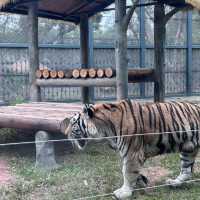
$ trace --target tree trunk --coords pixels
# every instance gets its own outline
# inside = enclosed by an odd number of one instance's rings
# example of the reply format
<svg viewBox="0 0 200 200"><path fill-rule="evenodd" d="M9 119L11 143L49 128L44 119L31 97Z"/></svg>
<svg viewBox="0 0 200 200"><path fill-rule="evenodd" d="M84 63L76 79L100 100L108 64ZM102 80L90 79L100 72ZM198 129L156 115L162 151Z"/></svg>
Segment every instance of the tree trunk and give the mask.
<svg viewBox="0 0 200 200"><path fill-rule="evenodd" d="M80 24L80 31L81 47L81 51L80 49L81 55L81 67L87 69L89 66L89 22L87 14L83 14L81 17ZM89 91L89 87L82 87L81 90L82 102L85 103L89 103L90 99L89 97L90 93Z"/></svg>
<svg viewBox="0 0 200 200"><path fill-rule="evenodd" d="M164 5L156 5L154 11L154 37L155 57L155 77L154 96L154 101L157 102L162 102L164 101L165 93L165 46L166 36L166 32L165 19L164 21L165 15L165 9Z"/></svg>
<svg viewBox="0 0 200 200"><path fill-rule="evenodd" d="M41 100L40 91L40 86L39 88L36 84L36 70L39 69L39 57L38 38L38 26L37 7L37 1L35 4L35 2L30 4L28 16L29 28L29 59L30 71L29 75L30 91L30 100L33 101L39 101Z"/></svg>
<svg viewBox="0 0 200 200"><path fill-rule="evenodd" d="M117 100L126 99L128 96L128 69L127 64L128 66L127 57L127 33L126 29L123 25L123 19L126 14L126 0L115 0L116 14L116 25L115 23L116 29L116 33L115 52L116 67L117 95Z"/></svg>

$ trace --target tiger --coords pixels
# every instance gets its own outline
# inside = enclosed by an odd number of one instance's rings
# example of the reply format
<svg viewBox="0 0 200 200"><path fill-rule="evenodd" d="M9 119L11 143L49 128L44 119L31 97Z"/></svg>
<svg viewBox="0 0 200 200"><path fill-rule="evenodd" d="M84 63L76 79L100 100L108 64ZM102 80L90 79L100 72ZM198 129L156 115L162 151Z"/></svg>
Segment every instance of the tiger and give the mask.
<svg viewBox="0 0 200 200"><path fill-rule="evenodd" d="M72 116L66 129L65 128L65 133L70 138L72 138L76 146L82 151L87 145L88 139L92 138L95 140L107 139L109 144L116 149L120 156L122 161L122 165L123 183L122 187L114 191L113 193L116 199L123 200L133 197L132 196L138 180L144 180L145 184L147 183L145 177L139 172L145 162L148 158L167 153L171 153L180 152L180 163L181 167L180 174L174 179L169 179L165 182L170 185L176 187L180 186L186 181L190 180L192 176L193 168L198 151L199 146L200 128L200 108L198 105L187 102L142 103L141 103L128 99L113 103L101 103L93 105L85 105L82 111Z"/></svg>

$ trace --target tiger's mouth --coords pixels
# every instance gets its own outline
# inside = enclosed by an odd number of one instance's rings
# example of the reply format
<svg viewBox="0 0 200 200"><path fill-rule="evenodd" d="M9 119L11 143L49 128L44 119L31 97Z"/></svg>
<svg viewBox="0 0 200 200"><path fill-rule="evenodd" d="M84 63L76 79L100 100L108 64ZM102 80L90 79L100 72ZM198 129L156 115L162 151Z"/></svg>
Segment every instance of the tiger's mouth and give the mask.
<svg viewBox="0 0 200 200"><path fill-rule="evenodd" d="M78 139L74 141L74 145L77 147L78 147L79 150L84 150L87 144L87 141L82 139Z"/></svg>

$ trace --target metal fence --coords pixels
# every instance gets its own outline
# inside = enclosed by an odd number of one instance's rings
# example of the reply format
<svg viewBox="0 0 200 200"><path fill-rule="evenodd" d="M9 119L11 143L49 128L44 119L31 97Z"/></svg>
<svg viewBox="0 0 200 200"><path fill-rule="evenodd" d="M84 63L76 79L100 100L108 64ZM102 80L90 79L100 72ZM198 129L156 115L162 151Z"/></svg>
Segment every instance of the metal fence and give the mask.
<svg viewBox="0 0 200 200"><path fill-rule="evenodd" d="M28 78L29 72L27 44L1 44L0 59L0 99L11 102L12 101L16 101L27 100L29 97L29 83ZM200 61L199 57L200 53L200 46L192 46L192 56L191 60L193 64L188 67L188 63L187 59L188 53L188 46L168 46L166 49L166 73L165 77L166 81L166 95L170 96L177 95L184 95L198 93L200 92L200 68L199 70ZM72 46L52 45L44 45L40 47L40 68L47 67L51 69L63 69L80 67L79 45ZM80 100L80 88L53 87L42 88L42 100L57 101L65 101ZM110 45L97 45L94 49L94 66L98 68L101 67L106 67L115 66L114 51L114 46ZM129 95L135 97L148 97L153 95L153 83L147 83L143 84L129 84ZM141 47L135 46L130 46L128 49L129 68L139 68L141 61ZM108 87L104 88L99 87L95 89L95 99L106 99L115 98L115 88ZM150 46L145 46L145 56L143 61L145 67L154 68L154 49ZM191 84L189 89L187 84Z"/></svg>
<svg viewBox="0 0 200 200"><path fill-rule="evenodd" d="M193 26L192 12L189 11L185 16L185 37L184 42L176 45L171 45L168 38L166 49L166 72L165 76L166 82L166 96L200 94L200 58L200 45L193 44L192 38L193 40L192 24ZM29 84L28 77L29 73L28 54L28 44L7 44L0 44L0 100L9 101L7 102L29 100ZM80 67L80 48L79 44L70 44L68 45L40 45L40 68L47 67L51 69L63 69ZM154 68L154 49L152 45L146 41L145 35L147 30L145 30L146 23L144 15L145 11L142 7L140 11L139 31L140 39L138 43L129 41L128 54L128 62L129 68L137 68L139 67ZM106 42L99 40L94 45L93 57L94 59L93 66L97 68L102 67L115 67L114 44L111 40ZM80 88L68 87L47 87L41 89L43 101L69 101L80 100ZM142 84L129 84L129 96L140 98L148 97L153 95L153 83L146 83ZM98 86L95 90L95 99L110 99L115 98L116 93L115 88L109 87L102 88Z"/></svg>

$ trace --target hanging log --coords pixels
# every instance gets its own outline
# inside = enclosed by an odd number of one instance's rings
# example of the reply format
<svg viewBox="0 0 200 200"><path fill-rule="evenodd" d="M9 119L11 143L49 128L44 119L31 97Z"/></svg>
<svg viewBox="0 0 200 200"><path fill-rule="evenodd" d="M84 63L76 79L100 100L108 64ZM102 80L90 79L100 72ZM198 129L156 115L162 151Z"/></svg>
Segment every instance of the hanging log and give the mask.
<svg viewBox="0 0 200 200"><path fill-rule="evenodd" d="M91 68L91 70L90 68L88 72L89 74L90 79L91 78L95 78L97 74L97 70L93 68Z"/></svg>
<svg viewBox="0 0 200 200"><path fill-rule="evenodd" d="M116 72L116 71L111 68L106 68L105 71L105 75L107 78L111 78L111 77L115 76Z"/></svg>
<svg viewBox="0 0 200 200"><path fill-rule="evenodd" d="M103 78L105 74L105 73L104 69L98 69L97 72L97 77L99 78Z"/></svg>
<svg viewBox="0 0 200 200"><path fill-rule="evenodd" d="M51 70L50 73L50 77L54 79L57 78L57 71L55 70Z"/></svg>
<svg viewBox="0 0 200 200"><path fill-rule="evenodd" d="M48 69L44 69L42 74L43 76L43 78L48 79L50 76L50 71Z"/></svg>
<svg viewBox="0 0 200 200"><path fill-rule="evenodd" d="M36 78L40 78L39 79L43 78L43 70L39 69L35 71L37 72L34 74L36 74Z"/></svg>
<svg viewBox="0 0 200 200"><path fill-rule="evenodd" d="M88 70L86 69L81 69L80 72L80 77L83 78L87 78L88 76Z"/></svg>
<svg viewBox="0 0 200 200"><path fill-rule="evenodd" d="M76 78L80 78L80 69L74 69L72 72L72 74L73 78L78 79Z"/></svg>

